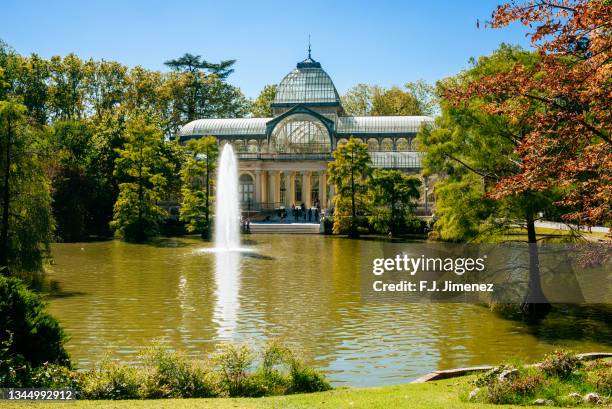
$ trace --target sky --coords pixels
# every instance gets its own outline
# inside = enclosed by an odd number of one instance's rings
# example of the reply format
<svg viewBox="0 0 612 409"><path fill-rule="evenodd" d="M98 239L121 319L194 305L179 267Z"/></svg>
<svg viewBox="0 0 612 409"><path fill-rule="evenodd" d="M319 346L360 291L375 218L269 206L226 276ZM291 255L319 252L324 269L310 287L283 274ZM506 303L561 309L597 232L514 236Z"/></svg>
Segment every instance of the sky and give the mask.
<svg viewBox="0 0 612 409"><path fill-rule="evenodd" d="M248 97L254 98L265 85L277 83L307 55L308 37L311 36L312 55L330 75L340 93L344 93L358 82L390 86L423 79L430 83L455 74L467 67L470 58L491 53L502 42L530 47L523 28L516 25L507 28L494 30L476 26L476 20L486 21L499 2L495 0L349 1L329 0L273 1L177 1L138 0L76 1L37 1L3 0L0 7L3 17L0 27L0 38L22 54L36 53L45 58L73 52L82 58L115 60L131 67L140 65L148 69L165 70L164 61L189 53L200 55L212 62L227 59L237 59L236 70L229 78L229 82L240 87Z"/></svg>

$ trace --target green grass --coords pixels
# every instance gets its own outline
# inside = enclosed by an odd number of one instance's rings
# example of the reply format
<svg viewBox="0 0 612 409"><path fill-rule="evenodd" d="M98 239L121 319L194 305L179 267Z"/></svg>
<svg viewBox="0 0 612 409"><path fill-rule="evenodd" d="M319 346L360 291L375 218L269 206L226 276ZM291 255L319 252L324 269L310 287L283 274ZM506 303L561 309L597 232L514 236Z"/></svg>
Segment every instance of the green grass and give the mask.
<svg viewBox="0 0 612 409"><path fill-rule="evenodd" d="M420 384L406 384L376 388L353 389L343 388L326 392L261 398L233 398L187 399L109 401L80 401L58 405L58 403L12 403L0 402L0 408L12 409L25 408L53 409L62 408L115 408L119 409L144 408L162 409L160 408L193 409L203 408L236 409L240 408L251 409L276 408L304 409L309 408L344 408L393 409L398 408L431 409L465 408L474 409L494 408L498 409L519 408L519 406L472 403L462 400L473 387L469 382L476 378L472 376Z"/></svg>

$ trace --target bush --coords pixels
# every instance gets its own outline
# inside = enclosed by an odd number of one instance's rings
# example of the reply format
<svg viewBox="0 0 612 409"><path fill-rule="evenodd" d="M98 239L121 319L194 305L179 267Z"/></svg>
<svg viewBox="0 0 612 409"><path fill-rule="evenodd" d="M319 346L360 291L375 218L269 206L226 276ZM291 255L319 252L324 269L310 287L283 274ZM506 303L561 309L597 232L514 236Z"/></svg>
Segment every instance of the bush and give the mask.
<svg viewBox="0 0 612 409"><path fill-rule="evenodd" d="M564 379L568 378L572 373L575 370L583 366L580 360L574 353L567 351L555 351L551 354L546 355L544 360L542 363L541 368L544 373L550 376L555 376Z"/></svg>
<svg viewBox="0 0 612 409"><path fill-rule="evenodd" d="M602 360L599 360L592 362L586 367L587 379L587 383L598 391L599 393L607 395L612 395L612 362L607 362Z"/></svg>
<svg viewBox="0 0 612 409"><path fill-rule="evenodd" d="M85 373L83 376L82 386L82 398L87 399L110 399L114 400L121 399L137 399L141 397L139 391L142 380L135 368L130 367L114 362L104 361L99 369Z"/></svg>
<svg viewBox="0 0 612 409"><path fill-rule="evenodd" d="M221 351L216 356L215 360L220 371L221 381L222 386L227 392L229 396L250 396L253 385L247 385L248 370L253 366L254 358L251 348L245 345L230 345L223 346Z"/></svg>
<svg viewBox="0 0 612 409"><path fill-rule="evenodd" d="M144 366L137 368L106 360L96 370L80 373L60 365L46 363L33 369L26 363L17 358L11 362L0 361L3 376L0 380L7 386L16 387L70 388L76 390L82 399L108 399L112 400L129 399L196 398L223 396L240 397L254 397L323 391L332 389L325 377L306 365L294 355L292 351L278 343L272 342L261 353L258 367L254 371L255 355L249 346L227 345L218 353L213 362L216 368L193 363L179 353L170 351L159 345L148 348L142 354Z"/></svg>
<svg viewBox="0 0 612 409"><path fill-rule="evenodd" d="M29 386L30 371L46 363L55 364L70 367L70 362L68 354L64 348L66 337L58 321L45 311L45 305L39 296L27 288L19 279L0 276L0 387Z"/></svg>
<svg viewBox="0 0 612 409"><path fill-rule="evenodd" d="M308 393L325 391L333 389L324 376L312 368L305 365L300 361L294 360L291 366L291 380L290 393Z"/></svg>
<svg viewBox="0 0 612 409"><path fill-rule="evenodd" d="M221 372L221 385L229 396L246 396L253 397L299 393L306 393L330 390L331 386L327 381L324 376L306 365L288 348L276 342L271 342L263 349L259 366L255 372L249 373L249 369L254 366L255 358L252 350L247 346L226 346L216 358Z"/></svg>
<svg viewBox="0 0 612 409"><path fill-rule="evenodd" d="M31 386L39 388L52 388L56 389L67 388L77 390L81 390L82 374L60 365L46 363L41 366L33 370L30 375L31 379Z"/></svg>
<svg viewBox="0 0 612 409"><path fill-rule="evenodd" d="M210 379L210 375L205 369L190 362L181 354L169 351L158 345L145 350L143 357L146 365L142 392L143 398L194 398L211 397L216 395L215 388Z"/></svg>
<svg viewBox="0 0 612 409"><path fill-rule="evenodd" d="M489 403L525 405L532 404L537 398L558 406L574 406L582 401L584 396L589 393L596 392L602 395L602 402L606 402L612 391L612 363L601 360L594 361L584 365L573 353L557 351L552 354L546 356L541 366L515 366L499 366L479 376L474 382L477 386L485 388L486 393L477 394Z"/></svg>

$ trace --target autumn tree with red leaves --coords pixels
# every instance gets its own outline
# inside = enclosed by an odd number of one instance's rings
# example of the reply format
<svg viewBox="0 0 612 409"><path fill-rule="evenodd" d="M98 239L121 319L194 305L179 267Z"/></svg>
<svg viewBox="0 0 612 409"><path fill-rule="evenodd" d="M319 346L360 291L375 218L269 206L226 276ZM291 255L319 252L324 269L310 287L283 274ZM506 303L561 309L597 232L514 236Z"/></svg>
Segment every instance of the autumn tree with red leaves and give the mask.
<svg viewBox="0 0 612 409"><path fill-rule="evenodd" d="M482 77L467 86L445 89L444 98L458 106L475 97L483 100L482 110L490 114L499 114L523 124L526 132L517 139L516 153L520 156L520 172L500 179L489 195L493 198L502 198L528 191L545 191L552 188L561 188L562 198L557 204L567 209L563 217L566 221L587 225L606 224L611 222L612 184L612 0L533 0L529 1L512 1L496 8L488 25L493 28L500 28L517 21L532 29L528 35L539 56L538 62L531 66L516 63L511 70Z"/></svg>

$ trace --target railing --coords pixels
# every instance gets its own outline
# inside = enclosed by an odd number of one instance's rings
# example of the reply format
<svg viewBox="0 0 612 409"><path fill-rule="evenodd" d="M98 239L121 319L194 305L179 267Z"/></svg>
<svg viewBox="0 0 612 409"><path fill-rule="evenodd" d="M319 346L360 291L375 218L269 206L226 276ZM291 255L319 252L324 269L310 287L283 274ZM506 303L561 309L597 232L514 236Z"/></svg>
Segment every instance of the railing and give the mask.
<svg viewBox="0 0 612 409"><path fill-rule="evenodd" d="M417 170L421 168L421 161L424 153L413 151L404 151L400 152L394 151L372 151L369 152L372 162L372 167L392 169L413 169Z"/></svg>
<svg viewBox="0 0 612 409"><path fill-rule="evenodd" d="M413 151L369 151L373 167L395 169L413 169L417 170L421 168L421 161L424 153ZM236 154L240 160L262 160L285 161L308 160L330 161L333 160L331 153L264 153L240 152Z"/></svg>
<svg viewBox="0 0 612 409"><path fill-rule="evenodd" d="M241 202L240 205L241 211L246 212L254 212L268 210L272 210L279 209L285 205L281 202L258 202L251 201L247 202Z"/></svg>
<svg viewBox="0 0 612 409"><path fill-rule="evenodd" d="M242 152L238 152L237 157L241 160L275 160L279 161L300 160L333 160L331 153L262 153Z"/></svg>

